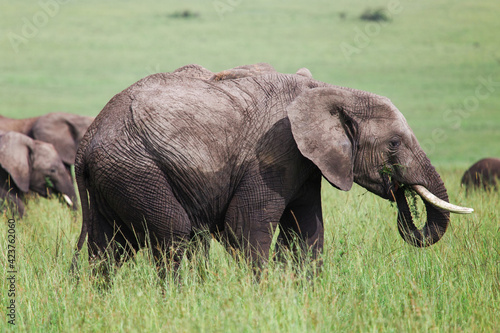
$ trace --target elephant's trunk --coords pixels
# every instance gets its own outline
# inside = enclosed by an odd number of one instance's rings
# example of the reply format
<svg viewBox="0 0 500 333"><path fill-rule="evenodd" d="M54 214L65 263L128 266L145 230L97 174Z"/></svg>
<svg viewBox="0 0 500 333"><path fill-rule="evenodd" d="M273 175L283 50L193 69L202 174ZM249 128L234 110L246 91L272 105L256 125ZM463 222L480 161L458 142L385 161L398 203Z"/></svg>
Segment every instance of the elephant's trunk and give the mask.
<svg viewBox="0 0 500 333"><path fill-rule="evenodd" d="M429 189L419 185L413 185L412 187L422 198L425 204L427 215L427 221L422 229L418 229L414 224L413 219L405 194L405 189L401 187L394 193L398 208L398 216L397 220L399 233L406 242L417 247L424 247L429 246L439 241L446 231L450 217L450 212L459 213L471 213L473 210L469 208L461 207L450 204L448 200L448 196L444 184L436 172L430 184L432 184Z"/></svg>
<svg viewBox="0 0 500 333"><path fill-rule="evenodd" d="M75 189L71 178L67 174L67 178L63 178L63 181L56 183L54 189L55 193L56 193L60 194L65 203L74 210L78 210L77 199Z"/></svg>

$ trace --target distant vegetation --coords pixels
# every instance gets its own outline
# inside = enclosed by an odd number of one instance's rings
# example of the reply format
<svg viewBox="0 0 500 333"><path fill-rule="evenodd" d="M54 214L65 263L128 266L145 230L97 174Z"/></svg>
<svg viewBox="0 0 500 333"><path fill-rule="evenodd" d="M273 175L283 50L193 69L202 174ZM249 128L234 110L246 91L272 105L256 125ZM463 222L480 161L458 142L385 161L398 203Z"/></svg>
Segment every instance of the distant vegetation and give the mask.
<svg viewBox="0 0 500 333"><path fill-rule="evenodd" d="M385 8L372 9L368 8L361 14L360 18L361 20L370 21L377 21L375 22L384 21L388 21L391 19L390 18L385 9Z"/></svg>
<svg viewBox="0 0 500 333"><path fill-rule="evenodd" d="M168 15L168 17L175 18L182 18L184 19L195 18L199 17L199 13L186 9L187 10L177 11Z"/></svg>

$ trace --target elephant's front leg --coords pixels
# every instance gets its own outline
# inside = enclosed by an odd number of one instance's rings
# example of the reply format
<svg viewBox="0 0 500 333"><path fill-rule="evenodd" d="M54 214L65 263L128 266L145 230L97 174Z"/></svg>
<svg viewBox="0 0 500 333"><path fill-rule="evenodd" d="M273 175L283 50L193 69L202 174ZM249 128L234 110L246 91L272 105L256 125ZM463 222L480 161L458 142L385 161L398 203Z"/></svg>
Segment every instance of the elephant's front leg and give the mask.
<svg viewBox="0 0 500 333"><path fill-rule="evenodd" d="M303 251L311 251L313 259L317 259L321 253L323 248L324 232L321 202L321 176L309 181L304 184L294 200L289 203L284 211L280 221L280 228L282 232L282 241L285 246L291 249L295 239L298 240Z"/></svg>
<svg viewBox="0 0 500 333"><path fill-rule="evenodd" d="M19 193L15 190L10 188L6 189L4 187L0 187L0 198L4 201L3 205L9 208L12 213L17 215L22 218L25 210L25 206L21 198L22 193Z"/></svg>
<svg viewBox="0 0 500 333"><path fill-rule="evenodd" d="M285 200L276 193L272 191L262 184L248 184L240 187L233 197L226 212L224 229L221 235L224 241L228 247L243 250L256 266L267 262L274 231L276 230L281 216L285 207Z"/></svg>

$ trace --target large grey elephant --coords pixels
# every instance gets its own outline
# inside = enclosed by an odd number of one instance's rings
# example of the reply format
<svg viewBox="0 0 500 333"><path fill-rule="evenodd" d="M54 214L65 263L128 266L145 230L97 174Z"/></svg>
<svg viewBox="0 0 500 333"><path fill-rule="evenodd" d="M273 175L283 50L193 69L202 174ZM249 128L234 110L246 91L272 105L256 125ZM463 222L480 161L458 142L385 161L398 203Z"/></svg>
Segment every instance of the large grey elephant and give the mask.
<svg viewBox="0 0 500 333"><path fill-rule="evenodd" d="M473 164L464 174L460 183L465 186L467 190L474 188L478 189L489 190L498 190L498 182L500 179L500 158L484 158Z"/></svg>
<svg viewBox="0 0 500 333"><path fill-rule="evenodd" d="M0 116L0 130L7 131L14 131L25 134L34 139L50 143L53 145L61 157L69 172L70 166L74 164L77 148L88 127L93 121L94 117L82 116L68 113L58 112L53 112L37 117L21 119L14 119Z"/></svg>
<svg viewBox="0 0 500 333"><path fill-rule="evenodd" d="M72 180L70 176L66 171L64 164L52 144L32 139L25 135L17 132L0 132L0 198L7 202L22 217L24 213L24 204L22 200L25 194L31 190L45 197L53 193L56 194L60 193L69 205L76 209L76 195Z"/></svg>
<svg viewBox="0 0 500 333"><path fill-rule="evenodd" d="M199 230L208 230L230 248L242 249L255 263L267 258L274 231L279 224L284 246L296 234L316 257L323 249L323 222L320 191L322 177L339 190L348 191L354 182L386 200L398 202L398 230L404 240L415 246L428 246L438 241L445 232L450 218L448 212L469 213L471 209L450 205L444 183L425 154L403 116L389 99L369 93L316 81L304 69L295 74L271 73L234 79L208 80L172 73L154 74L141 80L114 96L96 118L83 139L77 154L75 168L83 212L82 230L77 245L77 254L88 236L88 248L91 261L112 257L119 262L146 244L150 244L158 263L168 254L175 264L180 260L182 244L195 236ZM426 200L427 222L421 231L415 226L405 196L407 189L413 189Z"/></svg>

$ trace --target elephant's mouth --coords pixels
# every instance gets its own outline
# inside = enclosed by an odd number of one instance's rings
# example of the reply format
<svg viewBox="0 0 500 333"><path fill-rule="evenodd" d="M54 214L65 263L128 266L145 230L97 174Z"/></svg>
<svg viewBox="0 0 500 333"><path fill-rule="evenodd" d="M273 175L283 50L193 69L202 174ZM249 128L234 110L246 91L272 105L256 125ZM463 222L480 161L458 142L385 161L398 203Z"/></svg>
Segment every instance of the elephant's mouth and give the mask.
<svg viewBox="0 0 500 333"><path fill-rule="evenodd" d="M454 205L449 203L448 196L443 183L439 180L431 190L421 185L413 185L401 184L396 181L391 181L391 185L387 186L390 200L397 202L398 212L397 223L399 232L402 238L408 243L417 247L425 247L433 244L440 240L447 228L450 218L450 212L460 214L465 214L473 212L473 209ZM425 205L427 216L427 220L422 229L417 228L413 220L412 212L408 203L406 192L409 191L418 194L423 201Z"/></svg>
<svg viewBox="0 0 500 333"><path fill-rule="evenodd" d="M66 194L55 190L52 188L45 188L45 191L37 191L41 196L46 198L50 198L54 196L59 198L59 199L65 203L70 207L76 210L76 206L74 202L69 195Z"/></svg>

